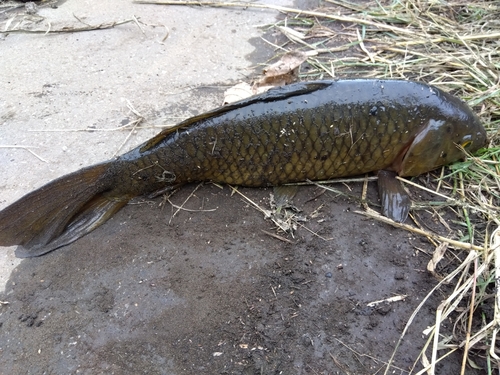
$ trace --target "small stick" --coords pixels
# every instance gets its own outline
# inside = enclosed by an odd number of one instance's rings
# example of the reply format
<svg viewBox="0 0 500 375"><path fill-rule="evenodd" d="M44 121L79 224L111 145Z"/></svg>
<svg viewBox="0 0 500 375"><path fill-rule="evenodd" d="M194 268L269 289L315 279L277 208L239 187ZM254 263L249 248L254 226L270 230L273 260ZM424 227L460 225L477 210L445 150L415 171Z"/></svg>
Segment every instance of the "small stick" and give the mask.
<svg viewBox="0 0 500 375"><path fill-rule="evenodd" d="M500 360L500 358L495 354L496 337L500 327L500 226L492 233L490 242L494 252L495 264L495 278L496 288L495 301L494 318L495 328L492 336L492 340L490 350L490 355L497 360Z"/></svg>
<svg viewBox="0 0 500 375"><path fill-rule="evenodd" d="M418 188L425 191L436 195L450 201L456 202L456 200L455 199L440 193L413 182L404 178L402 178L398 176L395 177L402 182Z"/></svg>
<svg viewBox="0 0 500 375"><path fill-rule="evenodd" d="M167 203L168 201L173 207L179 209L177 210L181 210L189 212L212 212L217 210L216 208L212 209L188 209L181 206L179 206L175 204L169 199L167 199Z"/></svg>
<svg viewBox="0 0 500 375"><path fill-rule="evenodd" d="M195 188L190 194L184 201L181 205L182 206L177 206L177 209L171 217L169 221L169 225L171 224L172 220L175 216L183 207L187 202L194 194L203 183L199 183Z"/></svg>
<svg viewBox="0 0 500 375"><path fill-rule="evenodd" d="M474 303L476 294L477 270L477 257L474 261L474 271L472 281L471 291L471 295L470 299L472 302L470 308L465 341L464 351L462 360L461 375L464 375L465 373L470 346L471 335L473 314L474 314Z"/></svg>
<svg viewBox="0 0 500 375"><path fill-rule="evenodd" d="M435 328L433 333L434 337L432 350L430 368L429 373L431 374L435 374L435 366L437 362L437 352L439 341L439 333L441 325L442 319L442 315L443 311L446 301L443 301L438 307L436 311L436 323Z"/></svg>
<svg viewBox="0 0 500 375"><path fill-rule="evenodd" d="M128 141L138 126L143 120L143 118L139 118L133 121L134 124L131 130L130 131L127 135L125 139L115 152L112 157L113 157L117 156L120 151L123 147Z"/></svg>
<svg viewBox="0 0 500 375"><path fill-rule="evenodd" d="M407 296L408 295L398 295L391 297L381 300L374 301L367 304L368 307L374 307L384 302L395 302L404 300Z"/></svg>
<svg viewBox="0 0 500 375"><path fill-rule="evenodd" d="M314 11L310 11L268 4L261 4L242 2L220 2L220 3L208 1L181 1L159 0L135 0L134 3L147 4L169 5L188 6L199 6L222 7L235 7L248 8L271 9L286 13L296 13L300 15L304 15L329 19L344 22L350 22L373 26L383 29L419 37L424 38L426 37L411 30L392 26L364 19L354 17L338 15Z"/></svg>
<svg viewBox="0 0 500 375"><path fill-rule="evenodd" d="M297 223L297 224L308 231L312 234L316 236L324 241L329 241L333 240L333 236L332 238L326 238L322 236L310 229L304 225L298 222Z"/></svg>
<svg viewBox="0 0 500 375"><path fill-rule="evenodd" d="M361 197L362 205L364 209L368 209L368 205L366 200L368 184L368 180L367 177L368 177L367 175L363 182L362 195Z"/></svg>
<svg viewBox="0 0 500 375"><path fill-rule="evenodd" d="M125 139L115 152L113 155L114 158L128 141L138 126L144 119L144 118L133 106L127 98L127 106L132 113L138 118L133 121L134 124L132 128L128 134Z"/></svg>
<svg viewBox="0 0 500 375"><path fill-rule="evenodd" d="M419 229L407 224L402 223L398 223L386 217L382 216L376 212L370 209L370 210L365 212L361 211L354 211L355 213L370 217L391 225L395 227L404 229L409 231L415 233L443 242L447 242L452 246L468 250L484 251L483 247L478 246L454 240Z"/></svg>
<svg viewBox="0 0 500 375"><path fill-rule="evenodd" d="M145 36L145 32L144 30L140 24L138 19L134 16L133 15L133 20L141 31L143 35L144 34Z"/></svg>
<svg viewBox="0 0 500 375"><path fill-rule="evenodd" d="M237 193L240 195L252 205L256 209L264 214L265 218L270 218L272 217L271 212L270 210L266 210L262 208L256 203L254 202L243 194L236 188L230 185L229 186L232 190L232 194Z"/></svg>
<svg viewBox="0 0 500 375"><path fill-rule="evenodd" d="M16 146L4 145L0 145L0 148L14 148L23 149L29 152L37 158L42 161L46 163L48 163L48 161L44 159L40 156L38 155L27 146Z"/></svg>
<svg viewBox="0 0 500 375"><path fill-rule="evenodd" d="M262 232L270 236L285 242L287 242L291 244L295 244L294 242L286 238L270 232L261 229Z"/></svg>
<svg viewBox="0 0 500 375"><path fill-rule="evenodd" d="M377 181L378 177L374 176L370 177L366 176L368 177L350 178L343 178L328 180L313 181L309 180L304 182L300 182L288 184L284 184L287 185L317 185L328 184L341 183L358 182L373 181Z"/></svg>
<svg viewBox="0 0 500 375"><path fill-rule="evenodd" d="M64 27L60 29L52 29L49 22L49 28L46 30L36 30L22 29L0 30L0 34L13 33L19 33L42 34L69 33L76 32L80 32L87 31L108 29L120 25L132 22L135 22L134 19L130 19L126 20L120 21L115 21L107 23L103 23L98 25L91 25L80 27Z"/></svg>

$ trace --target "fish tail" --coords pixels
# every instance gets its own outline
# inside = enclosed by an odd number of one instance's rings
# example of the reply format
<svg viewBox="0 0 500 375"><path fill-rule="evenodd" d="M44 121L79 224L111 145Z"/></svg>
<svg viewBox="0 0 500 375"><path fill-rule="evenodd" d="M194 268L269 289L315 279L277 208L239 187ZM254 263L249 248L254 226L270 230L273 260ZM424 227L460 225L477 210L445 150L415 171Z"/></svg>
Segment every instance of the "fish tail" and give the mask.
<svg viewBox="0 0 500 375"><path fill-rule="evenodd" d="M114 181L111 162L107 162L82 169L57 179L26 195L0 212L0 246L8 246L19 245L15 254L20 257L36 257L68 244L83 236L105 222L131 199L133 195L114 196L108 193L112 190Z"/></svg>

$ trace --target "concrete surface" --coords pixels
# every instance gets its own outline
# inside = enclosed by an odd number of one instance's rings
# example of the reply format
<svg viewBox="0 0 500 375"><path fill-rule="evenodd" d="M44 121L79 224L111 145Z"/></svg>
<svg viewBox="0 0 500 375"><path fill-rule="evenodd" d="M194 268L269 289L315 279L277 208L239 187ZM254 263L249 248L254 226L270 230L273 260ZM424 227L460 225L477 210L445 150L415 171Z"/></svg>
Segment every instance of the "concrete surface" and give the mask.
<svg viewBox="0 0 500 375"><path fill-rule="evenodd" d="M221 105L224 87L252 75L257 67L273 55L272 50L259 38L263 33L260 26L276 22L276 12L256 9L219 9L135 4L130 1L118 0L102 2L69 0L61 3L56 9L40 7L34 16L15 11L5 15L3 25L17 13L9 28L21 23L21 27L42 29L84 25L73 16L91 25L138 18L140 27L134 21L111 29L54 35L16 33L0 35L0 84L3 92L0 96L0 164L2 172L0 209L28 192L61 175L91 164L109 159L134 147L158 132L162 125L175 123L187 117ZM11 248L0 252L0 291L4 286L12 269L20 263ZM138 130L115 130L137 118L127 107L128 103L146 119ZM40 160L23 148L29 148L45 161Z"/></svg>

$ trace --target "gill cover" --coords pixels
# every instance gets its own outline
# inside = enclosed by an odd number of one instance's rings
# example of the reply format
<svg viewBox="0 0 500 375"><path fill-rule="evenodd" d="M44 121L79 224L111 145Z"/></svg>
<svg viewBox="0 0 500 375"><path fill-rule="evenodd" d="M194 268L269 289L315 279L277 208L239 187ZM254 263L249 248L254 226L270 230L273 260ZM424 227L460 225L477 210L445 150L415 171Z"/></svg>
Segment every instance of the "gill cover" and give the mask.
<svg viewBox="0 0 500 375"><path fill-rule="evenodd" d="M471 151L475 151L484 144L485 137L481 132L473 133L474 126L464 128L454 125L447 121L430 119L424 127L415 137L403 158L399 172L399 176L415 176L432 170L439 167L464 158L465 154L459 146L464 147Z"/></svg>

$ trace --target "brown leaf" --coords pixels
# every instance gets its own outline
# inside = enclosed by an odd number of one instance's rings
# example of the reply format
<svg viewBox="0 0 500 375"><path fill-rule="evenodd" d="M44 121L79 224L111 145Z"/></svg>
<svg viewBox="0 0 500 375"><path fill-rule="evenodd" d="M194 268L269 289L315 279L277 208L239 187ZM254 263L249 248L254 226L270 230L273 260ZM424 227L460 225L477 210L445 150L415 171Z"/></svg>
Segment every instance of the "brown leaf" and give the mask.
<svg viewBox="0 0 500 375"><path fill-rule="evenodd" d="M298 51L292 51L283 55L281 59L277 62L264 69L264 75L253 84L252 86L244 82L243 82L231 87L225 91L224 98L224 105L238 101L254 95L262 93L274 87L286 85L297 81L300 65L307 59L307 55Z"/></svg>
<svg viewBox="0 0 500 375"><path fill-rule="evenodd" d="M437 246L433 254L433 255L432 259L428 262L427 269L430 272L436 277L439 279L443 279L442 278L436 271L436 266L439 262L444 256L445 253L448 248L448 243L446 242L442 242L441 244Z"/></svg>
<svg viewBox="0 0 500 375"><path fill-rule="evenodd" d="M224 105L238 101L246 98L251 96L255 94L250 85L247 82L243 82L231 87L225 91L224 96Z"/></svg>
<svg viewBox="0 0 500 375"><path fill-rule="evenodd" d="M292 51L283 55L279 61L264 69L264 76L253 85L258 87L265 86L280 86L292 83L296 81L298 77L298 73L301 65L307 59L307 55L299 51Z"/></svg>

